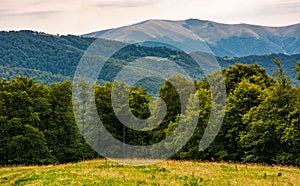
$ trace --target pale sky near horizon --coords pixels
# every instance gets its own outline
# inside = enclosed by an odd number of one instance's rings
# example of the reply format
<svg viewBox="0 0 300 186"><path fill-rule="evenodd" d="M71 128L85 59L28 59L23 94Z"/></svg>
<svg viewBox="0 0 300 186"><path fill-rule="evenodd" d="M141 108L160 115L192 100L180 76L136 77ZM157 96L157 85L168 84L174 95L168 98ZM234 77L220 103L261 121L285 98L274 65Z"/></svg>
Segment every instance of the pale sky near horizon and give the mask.
<svg viewBox="0 0 300 186"><path fill-rule="evenodd" d="M203 0L51 0L0 0L0 30L21 30L26 29L45 32L55 34L74 34L78 35L110 28L114 28L139 22L149 19L157 19L180 20L191 18L214 21L224 23L234 24L239 23L244 23L269 26L282 26L300 23L300 0Z"/></svg>

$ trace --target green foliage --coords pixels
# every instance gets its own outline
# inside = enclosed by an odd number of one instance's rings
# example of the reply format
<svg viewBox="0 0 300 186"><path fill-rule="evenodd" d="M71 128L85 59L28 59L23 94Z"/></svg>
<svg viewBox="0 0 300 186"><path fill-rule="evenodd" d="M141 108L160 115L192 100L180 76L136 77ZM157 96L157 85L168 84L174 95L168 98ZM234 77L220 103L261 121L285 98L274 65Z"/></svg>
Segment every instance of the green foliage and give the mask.
<svg viewBox="0 0 300 186"><path fill-rule="evenodd" d="M49 87L42 84L35 84L33 80L23 77L18 77L10 82L5 79L1 79L0 86L1 108L0 134L1 138L0 149L1 159L0 157L1 164L35 164L60 163L80 160L85 156L78 150L82 148L89 148L86 144L81 142L81 137L74 120L71 102L71 83L67 81L62 83L53 84ZM91 150L89 158L95 157L95 153Z"/></svg>
<svg viewBox="0 0 300 186"><path fill-rule="evenodd" d="M203 151L199 151L199 143L207 126L212 106L211 90L207 79L192 82L180 76L174 76L164 82L158 93L159 98L148 95L146 90L137 86L130 86L123 82L107 82L103 85L94 85L95 97L91 98L87 93L88 85L83 82L79 94L80 99L73 104L81 104L79 112L84 113L76 122L72 106L72 84L68 81L46 85L36 83L31 79L24 77L18 77L10 81L4 79L0 80L0 164L35 164L64 163L99 157L95 151L86 143L82 135L90 139L92 144L106 143L105 139L101 141L94 141L99 133L99 126L86 124L87 118L96 117L91 115L91 101L95 100L96 106L99 116L105 127L116 139L132 145L148 145L156 143L170 136L177 127L188 128L193 117L198 117L198 122L193 135L188 142L173 158L180 159L231 161L260 163L298 165L300 164L300 123L299 119L300 102L299 87L293 87L290 78L286 76L279 60L274 60L277 70L272 77L267 75L265 70L256 65L248 65L238 64L223 71L228 91L226 97L227 102L223 124L213 143ZM155 129L148 131L137 131L123 125L116 115L118 113L131 113L139 119L149 119L149 123L156 123L158 115L162 113L164 105L167 111L164 119ZM126 96L125 89L129 93L129 107L125 107L128 102L121 102L113 108L111 100L112 93L119 97ZM181 133L170 143L160 148L170 149L189 133ZM104 146L107 151L113 153L116 148L120 149L124 147ZM196 84L197 90L195 94L190 95L190 87ZM197 98L200 102L199 109L194 109ZM209 75L217 81L219 77L213 74ZM180 100L179 95L183 95L184 100ZM189 103L183 106L180 101ZM182 121L183 125L178 125L178 121ZM120 91L112 92L113 88ZM90 135L83 135L88 131Z"/></svg>
<svg viewBox="0 0 300 186"><path fill-rule="evenodd" d="M87 49L96 39L70 35L65 36L53 35L34 31L25 30L21 31L12 31L8 32L0 31L0 78L5 78L9 80L13 80L18 76L24 76L32 78L37 82L41 82L47 85L56 82L60 82L71 79L82 56ZM165 58L173 61L189 73L190 77L198 80L202 78L203 74L202 70L190 56L183 52L169 47L153 47L153 45L143 46L129 45L115 53L107 62L100 73L99 82L103 84L107 81L113 81L118 72L126 65L139 58L150 56ZM222 69L238 63L247 64L257 64L266 69L267 72L270 76L278 67L270 61L277 57L282 63L282 67L287 76L291 77L295 86L296 82L296 75L293 71L296 61L300 61L300 55L269 54L271 55L256 56L256 55L243 57L229 58L216 57ZM102 51L107 51L125 45L119 42L99 39ZM156 90L150 90L151 87L161 86L163 83L156 80L148 80L140 86L147 88L149 92L156 94ZM146 86L152 84L157 86ZM138 73L135 69L134 73Z"/></svg>
<svg viewBox="0 0 300 186"><path fill-rule="evenodd" d="M296 76L297 74L293 71L295 67L297 61L300 61L300 54L289 55L279 54L272 54L268 55L254 55L242 57L227 58L227 57L223 58L217 57L217 59L220 64L223 68L229 68L230 66L238 64L238 63L250 65L251 64L256 64L265 69L268 75L272 75L273 73L274 72L278 70L276 64L271 62L273 59L277 59L281 61L281 65L283 70L284 71L286 76L291 78L292 80L292 84L295 85L297 84Z"/></svg>
<svg viewBox="0 0 300 186"><path fill-rule="evenodd" d="M299 82L300 78L300 72L299 74L300 70L300 62L299 60L296 64L296 66L294 70L294 72L298 72L296 76L296 78Z"/></svg>
<svg viewBox="0 0 300 186"><path fill-rule="evenodd" d="M297 106L299 102L297 97L296 88L292 87L290 81L284 74L281 68L281 64L279 60L274 60L274 62L278 67L276 84L268 89L265 90L265 94L263 102L259 105L251 109L249 113L245 114L242 122L247 125L247 129L241 136L240 142L245 153L244 161L264 163L291 164L298 164L299 160L299 151L293 141L299 140L295 137L291 140L291 136L285 135L292 130L295 136L298 132L297 128L293 127L297 121L289 119L294 116L295 112L297 112Z"/></svg>

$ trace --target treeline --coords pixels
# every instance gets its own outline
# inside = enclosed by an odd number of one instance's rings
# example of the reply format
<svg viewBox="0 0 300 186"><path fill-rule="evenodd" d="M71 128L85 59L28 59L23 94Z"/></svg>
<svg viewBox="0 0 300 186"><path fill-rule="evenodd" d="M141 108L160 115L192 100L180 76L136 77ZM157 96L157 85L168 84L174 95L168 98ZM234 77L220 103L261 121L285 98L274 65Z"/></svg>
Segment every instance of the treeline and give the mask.
<svg viewBox="0 0 300 186"><path fill-rule="evenodd" d="M230 161L275 164L300 165L300 106L299 87L292 86L290 79L284 74L279 60L274 60L277 70L274 78L266 74L266 70L257 65L248 65L238 64L223 70L227 90L225 116L221 129L213 143L203 151L199 151L199 143L207 125L211 108L211 93L209 84L207 79L192 82L179 76L173 76L183 84L194 84L198 88L195 95L200 102L199 108L196 112L199 116L198 124L191 139L173 158L178 159L184 159L218 161ZM3 78L0 83L0 164L4 165L15 164L41 164L70 162L93 158L100 157L85 141L79 131L72 108L72 84L68 81L49 85L37 84L31 79L23 77L18 77L10 82ZM159 97L163 99L167 107L167 112L165 117L158 127L153 130L139 132L124 126L117 118L111 102L112 83L106 82L103 86L95 84L95 101L98 113L106 128L115 138L132 145L141 145L154 144L168 137L176 127L180 117L189 125L189 117L181 114L182 107L178 93L170 80L165 82L158 92ZM130 88L129 104L132 112L135 116L141 119L151 118L149 106L154 98L147 94L146 90L136 86ZM121 87L128 88L127 84L121 82L114 85ZM159 113L159 107L154 107L154 112ZM211 78L219 78L212 73ZM300 71L299 64L295 70Z"/></svg>
<svg viewBox="0 0 300 186"><path fill-rule="evenodd" d="M0 107L1 111L0 122L0 161L2 165L11 164L37 164L60 163L75 161L87 158L92 158L97 155L82 139L75 123L73 113L71 101L71 83L67 81L46 86L42 84L37 84L31 79L20 76L10 82L5 79L0 80Z"/></svg>

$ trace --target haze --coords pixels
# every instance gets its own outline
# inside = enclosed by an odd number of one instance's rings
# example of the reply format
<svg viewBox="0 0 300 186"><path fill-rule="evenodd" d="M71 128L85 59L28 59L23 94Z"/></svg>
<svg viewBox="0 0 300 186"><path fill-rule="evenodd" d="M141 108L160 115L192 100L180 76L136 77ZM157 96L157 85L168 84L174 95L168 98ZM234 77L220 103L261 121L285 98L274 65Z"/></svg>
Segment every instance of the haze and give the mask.
<svg viewBox="0 0 300 186"><path fill-rule="evenodd" d="M157 19L180 20L191 18L234 24L239 23L245 23L268 26L283 26L298 23L300 23L300 0L267 0L263 1L259 0L229 0L225 1L219 0L126 0L66 0L63 1L55 0L50 1L46 0L24 0L20 1L14 0L1 0L0 5L0 30L18 30L27 29L56 34L82 34L100 30L122 26L135 23L149 19Z"/></svg>

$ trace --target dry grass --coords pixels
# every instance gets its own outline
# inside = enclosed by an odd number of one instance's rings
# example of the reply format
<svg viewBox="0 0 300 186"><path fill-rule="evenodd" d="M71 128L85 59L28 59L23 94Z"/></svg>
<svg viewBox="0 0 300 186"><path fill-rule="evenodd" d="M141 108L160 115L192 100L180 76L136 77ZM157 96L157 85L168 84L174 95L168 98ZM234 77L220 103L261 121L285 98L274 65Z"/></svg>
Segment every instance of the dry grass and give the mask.
<svg viewBox="0 0 300 186"><path fill-rule="evenodd" d="M292 167L268 166L249 164L212 163L185 161L174 161L170 160L161 162L150 166L125 166L104 159L100 160L94 160L71 164L44 166L20 167L6 167L0 168L0 185L161 185L248 185L300 185L300 169Z"/></svg>

